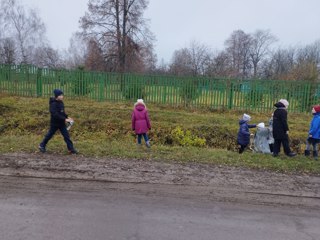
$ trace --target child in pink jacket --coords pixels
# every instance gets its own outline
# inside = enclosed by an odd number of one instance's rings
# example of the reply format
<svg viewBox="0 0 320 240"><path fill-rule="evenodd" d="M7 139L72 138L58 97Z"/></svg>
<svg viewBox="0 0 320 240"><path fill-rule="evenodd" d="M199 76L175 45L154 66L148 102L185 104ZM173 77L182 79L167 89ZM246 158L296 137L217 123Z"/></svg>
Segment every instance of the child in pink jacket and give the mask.
<svg viewBox="0 0 320 240"><path fill-rule="evenodd" d="M132 129L138 137L137 142L138 140L138 146L141 146L142 140L142 136L143 136L147 147L150 148L151 146L148 138L147 133L151 128L150 120L149 118L147 109L143 99L138 99L136 103L134 105L134 109L132 113Z"/></svg>

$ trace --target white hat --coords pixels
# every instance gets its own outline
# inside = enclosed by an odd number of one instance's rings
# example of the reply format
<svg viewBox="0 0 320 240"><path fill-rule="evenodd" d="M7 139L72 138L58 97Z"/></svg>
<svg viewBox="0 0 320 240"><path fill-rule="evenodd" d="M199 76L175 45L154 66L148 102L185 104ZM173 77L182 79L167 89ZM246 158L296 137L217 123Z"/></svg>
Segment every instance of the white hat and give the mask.
<svg viewBox="0 0 320 240"><path fill-rule="evenodd" d="M242 120L243 119L245 121L250 121L251 120L251 116L247 114L243 114Z"/></svg>
<svg viewBox="0 0 320 240"><path fill-rule="evenodd" d="M258 124L257 127L260 128L265 128L265 124L266 123L262 122Z"/></svg>
<svg viewBox="0 0 320 240"><path fill-rule="evenodd" d="M141 104L145 106L146 108L146 106L143 99L138 99L136 103L133 105L136 106L139 104Z"/></svg>
<svg viewBox="0 0 320 240"><path fill-rule="evenodd" d="M285 99L280 99L279 102L283 104L285 107L286 108L288 108L289 104L289 102Z"/></svg>

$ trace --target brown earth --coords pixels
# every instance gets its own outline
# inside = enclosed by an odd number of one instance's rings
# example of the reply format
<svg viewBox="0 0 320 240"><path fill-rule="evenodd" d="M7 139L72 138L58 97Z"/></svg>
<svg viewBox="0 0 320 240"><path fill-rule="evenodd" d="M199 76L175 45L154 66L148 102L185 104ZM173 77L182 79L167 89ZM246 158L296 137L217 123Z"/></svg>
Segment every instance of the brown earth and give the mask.
<svg viewBox="0 0 320 240"><path fill-rule="evenodd" d="M253 204L266 204L271 205L278 204L301 207L314 208L320 209L320 177L316 176L302 175L291 175L266 171L259 171L240 168L221 166L207 164L187 163L170 163L141 160L118 159L108 158L91 158L80 156L74 156L43 154L36 154L17 153L13 154L0 154L0 176L13 176L39 178L52 178L74 180L79 181L83 180L120 183L127 183L129 191L132 184L138 185L142 188L149 188L152 183L151 194L169 194L178 195L188 198L192 198L192 196L204 196L212 200L234 202L243 202ZM122 188L127 188L122 184Z"/></svg>

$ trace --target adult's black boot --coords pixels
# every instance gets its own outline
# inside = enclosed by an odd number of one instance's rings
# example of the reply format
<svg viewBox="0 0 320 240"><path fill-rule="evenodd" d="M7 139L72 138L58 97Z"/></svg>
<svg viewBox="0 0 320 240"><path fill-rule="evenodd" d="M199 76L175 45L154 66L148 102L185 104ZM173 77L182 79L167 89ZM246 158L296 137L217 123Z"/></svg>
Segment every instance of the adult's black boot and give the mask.
<svg viewBox="0 0 320 240"><path fill-rule="evenodd" d="M295 152L291 152L286 156L293 157L297 155Z"/></svg>

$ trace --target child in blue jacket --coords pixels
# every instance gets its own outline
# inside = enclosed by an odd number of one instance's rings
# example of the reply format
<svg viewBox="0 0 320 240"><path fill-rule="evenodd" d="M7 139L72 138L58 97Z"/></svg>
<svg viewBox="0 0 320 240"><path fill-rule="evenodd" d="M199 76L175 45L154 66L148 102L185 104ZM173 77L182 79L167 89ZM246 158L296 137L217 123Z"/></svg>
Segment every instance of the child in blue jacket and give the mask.
<svg viewBox="0 0 320 240"><path fill-rule="evenodd" d="M255 125L249 125L248 123L251 119L250 115L244 114L242 118L239 122L240 127L239 128L237 140L238 145L240 145L239 150L239 152L240 154L244 152L245 148L249 145L250 141L250 135L249 128L254 128L257 126Z"/></svg>
<svg viewBox="0 0 320 240"><path fill-rule="evenodd" d="M310 154L311 144L313 148L313 156L316 161L318 158L318 145L320 142L320 105L316 105L318 106L314 106L312 109L313 118L310 124L310 127L308 139L307 138L306 145L305 156L309 156Z"/></svg>

